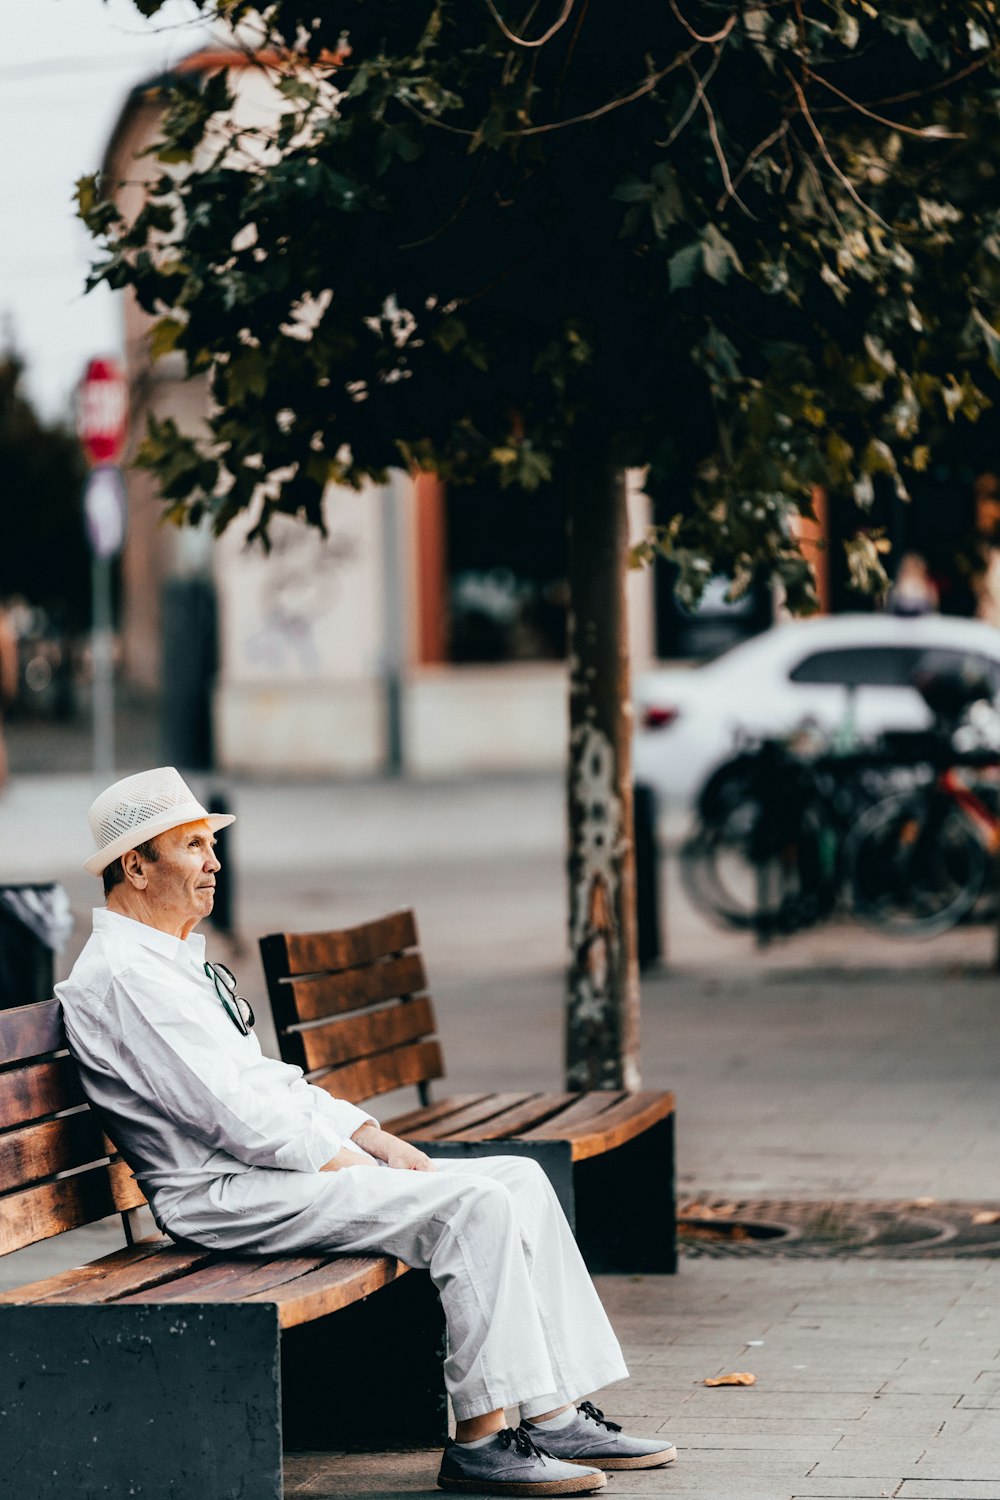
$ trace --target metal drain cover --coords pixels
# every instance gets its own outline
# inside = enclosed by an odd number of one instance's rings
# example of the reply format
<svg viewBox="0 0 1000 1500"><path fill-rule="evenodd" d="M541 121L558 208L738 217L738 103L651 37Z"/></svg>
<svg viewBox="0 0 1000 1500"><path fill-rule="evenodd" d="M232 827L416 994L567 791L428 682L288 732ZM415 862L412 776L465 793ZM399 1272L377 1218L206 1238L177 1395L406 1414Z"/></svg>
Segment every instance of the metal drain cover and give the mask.
<svg viewBox="0 0 1000 1500"><path fill-rule="evenodd" d="M678 1234L680 1253L688 1258L746 1255L809 1258L838 1257L928 1258L938 1256L1000 1258L1000 1205L943 1203L923 1199L880 1202L725 1201L720 1199L689 1202L678 1210Z"/></svg>

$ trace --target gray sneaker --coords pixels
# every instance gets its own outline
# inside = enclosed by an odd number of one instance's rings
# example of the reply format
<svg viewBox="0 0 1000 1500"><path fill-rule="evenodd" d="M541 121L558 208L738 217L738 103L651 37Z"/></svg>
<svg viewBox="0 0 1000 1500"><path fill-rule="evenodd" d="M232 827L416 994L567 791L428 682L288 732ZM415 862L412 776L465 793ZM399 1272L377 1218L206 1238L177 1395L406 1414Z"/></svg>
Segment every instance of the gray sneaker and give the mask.
<svg viewBox="0 0 1000 1500"><path fill-rule="evenodd" d="M633 1437L623 1432L621 1426L606 1419L602 1411L588 1401L581 1404L573 1421L560 1429L540 1428L526 1420L521 1425L555 1457L565 1462L599 1466L606 1470L641 1469L662 1466L673 1462L677 1457L676 1447L669 1439Z"/></svg>
<svg viewBox="0 0 1000 1500"><path fill-rule="evenodd" d="M499 1495L532 1496L589 1494L606 1486L606 1476L599 1469L579 1466L580 1461L568 1463L551 1456L535 1443L523 1426L516 1429L506 1428L497 1433L491 1443L474 1448L463 1447L449 1439L446 1444L437 1483L441 1489Z"/></svg>

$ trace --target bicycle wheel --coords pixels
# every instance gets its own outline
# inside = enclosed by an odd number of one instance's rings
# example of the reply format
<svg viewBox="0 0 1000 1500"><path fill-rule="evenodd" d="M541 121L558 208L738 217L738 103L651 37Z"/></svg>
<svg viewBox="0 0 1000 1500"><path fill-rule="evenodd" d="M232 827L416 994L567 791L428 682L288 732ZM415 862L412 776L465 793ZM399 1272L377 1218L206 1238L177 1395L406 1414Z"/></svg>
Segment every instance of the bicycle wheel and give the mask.
<svg viewBox="0 0 1000 1500"><path fill-rule="evenodd" d="M709 916L729 927L789 933L807 927L829 915L836 901L835 837L816 809L804 808L795 826L782 837L757 804L752 802L733 808L715 825L700 827L683 845L680 854L681 879L690 901Z"/></svg>
<svg viewBox="0 0 1000 1500"><path fill-rule="evenodd" d="M845 866L854 914L866 925L897 936L932 936L950 929L972 910L982 890L987 866L986 851L968 820L949 798L933 793L919 797L900 793L882 800L862 814L851 831L845 846Z"/></svg>
<svg viewBox="0 0 1000 1500"><path fill-rule="evenodd" d="M729 819L724 827L700 828L685 841L680 852L680 873L685 892L694 906L724 925L740 929L750 928L755 921L757 881L756 870L750 856L750 838L737 833Z"/></svg>

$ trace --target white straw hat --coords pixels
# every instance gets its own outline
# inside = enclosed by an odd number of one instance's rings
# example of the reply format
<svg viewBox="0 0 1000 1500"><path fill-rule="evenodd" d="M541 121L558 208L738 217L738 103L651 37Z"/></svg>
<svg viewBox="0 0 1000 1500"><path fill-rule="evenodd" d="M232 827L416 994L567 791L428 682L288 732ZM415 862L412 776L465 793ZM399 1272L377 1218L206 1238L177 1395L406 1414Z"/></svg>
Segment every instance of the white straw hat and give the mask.
<svg viewBox="0 0 1000 1500"><path fill-rule="evenodd" d="M175 768L162 767L135 774L118 781L101 793L92 804L88 814L91 831L98 851L87 860L83 868L98 876L110 863L139 844L171 829L192 822L206 820L213 832L234 822L233 814L211 814L201 805Z"/></svg>

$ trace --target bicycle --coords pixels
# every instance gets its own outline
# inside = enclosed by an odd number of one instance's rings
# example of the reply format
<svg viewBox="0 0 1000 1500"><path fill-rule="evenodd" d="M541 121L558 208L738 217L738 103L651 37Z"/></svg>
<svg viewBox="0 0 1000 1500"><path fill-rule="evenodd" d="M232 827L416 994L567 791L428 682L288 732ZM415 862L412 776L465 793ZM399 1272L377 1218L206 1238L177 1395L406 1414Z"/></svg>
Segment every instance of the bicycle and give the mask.
<svg viewBox="0 0 1000 1500"><path fill-rule="evenodd" d="M952 763L939 769L929 787L883 799L861 815L848 837L844 854L852 911L863 924L892 935L930 937L949 930L971 914L982 896L993 858L1000 852L1000 815L986 800L987 788L970 786L961 773L970 766L1000 772L1000 759L994 751L992 759Z"/></svg>
<svg viewBox="0 0 1000 1500"><path fill-rule="evenodd" d="M698 823L680 850L681 878L690 900L714 920L731 928L756 930L760 936L797 931L830 916L839 904L844 884L842 844L862 809L885 796L887 782L894 787L901 776L922 775L887 763L880 749L802 757L783 741L766 740L737 754L710 777L698 800Z"/></svg>

